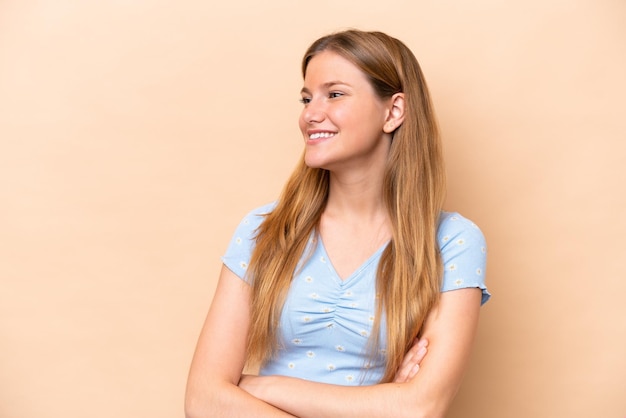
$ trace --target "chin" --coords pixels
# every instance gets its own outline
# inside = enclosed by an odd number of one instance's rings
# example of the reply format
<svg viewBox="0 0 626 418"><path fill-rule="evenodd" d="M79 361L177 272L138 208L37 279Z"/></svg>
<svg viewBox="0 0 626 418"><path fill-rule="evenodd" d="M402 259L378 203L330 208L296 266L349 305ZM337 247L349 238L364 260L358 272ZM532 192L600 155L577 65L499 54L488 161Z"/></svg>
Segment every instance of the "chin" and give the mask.
<svg viewBox="0 0 626 418"><path fill-rule="evenodd" d="M316 156L307 155L305 152L304 161L305 163L308 167L313 168L324 168L323 165L323 161L319 158L314 157Z"/></svg>
<svg viewBox="0 0 626 418"><path fill-rule="evenodd" d="M314 161L307 160L305 157L305 165L310 168L320 168L322 169L326 167L322 166L324 165Z"/></svg>

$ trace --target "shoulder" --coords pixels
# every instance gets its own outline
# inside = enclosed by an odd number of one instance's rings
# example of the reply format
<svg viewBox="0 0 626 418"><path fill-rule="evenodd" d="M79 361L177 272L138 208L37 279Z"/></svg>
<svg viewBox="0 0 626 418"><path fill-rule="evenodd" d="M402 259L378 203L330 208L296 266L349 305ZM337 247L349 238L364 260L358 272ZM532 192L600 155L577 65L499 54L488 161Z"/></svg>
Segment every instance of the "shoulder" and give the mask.
<svg viewBox="0 0 626 418"><path fill-rule="evenodd" d="M467 244L472 245L479 245L486 251L486 240L480 228L473 222L467 218L456 212L441 212L437 234L437 240L441 249L452 243L459 245Z"/></svg>
<svg viewBox="0 0 626 418"><path fill-rule="evenodd" d="M277 202L274 201L257 207L249 211L241 220L238 229L256 230L260 225L264 219L266 215L272 212L276 206Z"/></svg>
<svg viewBox="0 0 626 418"><path fill-rule="evenodd" d="M225 253L222 257L223 263L240 278L244 278L255 244L255 238L257 230L265 218L265 216L273 210L277 203L273 202L255 208L248 212L240 221L232 237Z"/></svg>
<svg viewBox="0 0 626 418"><path fill-rule="evenodd" d="M277 201L273 201L260 206L259 206L251 210L246 214L246 218L256 217L265 215L272 212L275 208L277 204Z"/></svg>

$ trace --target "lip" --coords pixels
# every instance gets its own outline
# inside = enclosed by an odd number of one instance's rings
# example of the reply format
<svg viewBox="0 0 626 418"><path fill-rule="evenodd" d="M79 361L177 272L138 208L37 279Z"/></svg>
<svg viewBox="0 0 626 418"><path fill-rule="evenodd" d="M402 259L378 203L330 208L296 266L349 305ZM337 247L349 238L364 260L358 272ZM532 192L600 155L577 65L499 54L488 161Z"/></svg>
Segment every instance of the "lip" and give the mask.
<svg viewBox="0 0 626 418"><path fill-rule="evenodd" d="M319 129L312 129L306 131L306 142L310 144L320 143L333 138L337 133L336 131Z"/></svg>

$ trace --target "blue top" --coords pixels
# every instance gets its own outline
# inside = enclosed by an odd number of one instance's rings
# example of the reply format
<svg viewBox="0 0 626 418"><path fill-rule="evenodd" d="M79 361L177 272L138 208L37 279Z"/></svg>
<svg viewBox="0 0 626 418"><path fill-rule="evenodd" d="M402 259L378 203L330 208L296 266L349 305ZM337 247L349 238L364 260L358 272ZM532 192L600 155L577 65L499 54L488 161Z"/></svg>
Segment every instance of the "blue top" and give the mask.
<svg viewBox="0 0 626 418"><path fill-rule="evenodd" d="M386 245L380 248L352 274L342 281L332 266L321 239L314 232L309 243L309 249L304 253L311 254L294 276L282 313L280 325L282 340L277 356L262 367L260 374L290 376L319 382L343 385L368 385L378 383L384 373L386 336L384 318L381 322L380 349L377 358L368 359L367 343L373 324L376 307L375 281L379 260ZM444 265L442 292L465 288L481 288L483 305L490 297L485 284L486 246L484 236L475 224L456 213L442 212L437 237ZM260 215L270 212L275 206L275 202L256 209L249 213L239 225L222 260L226 266L242 279L249 281L245 274L255 242L253 234L264 218Z"/></svg>

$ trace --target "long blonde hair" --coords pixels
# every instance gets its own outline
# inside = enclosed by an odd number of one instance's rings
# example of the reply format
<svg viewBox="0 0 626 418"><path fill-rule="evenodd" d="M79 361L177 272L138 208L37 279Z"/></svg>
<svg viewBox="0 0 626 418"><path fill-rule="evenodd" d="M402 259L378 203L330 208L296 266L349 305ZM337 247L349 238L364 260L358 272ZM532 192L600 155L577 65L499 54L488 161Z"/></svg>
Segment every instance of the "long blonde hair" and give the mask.
<svg viewBox="0 0 626 418"><path fill-rule="evenodd" d="M438 222L445 195L445 178L441 145L433 108L424 78L415 56L402 42L383 33L349 30L322 37L313 43L302 58L302 73L304 78L310 60L321 51L332 51L349 60L365 73L381 100L403 91L405 98L405 120L394 132L384 176L383 196L391 223L391 241L382 254L376 280L378 300L373 332L370 338L370 355L374 356L380 345L380 317L386 316L386 367L381 382L391 382L405 354L420 331L428 313L438 302L443 269L436 238ZM296 268L304 252L310 235L318 225L327 201L329 186L329 174L326 170L307 167L302 158L286 184L274 210L268 214L257 231L256 242L248 270L252 281L251 322L247 348L249 364L262 364L275 354L279 346L279 321L286 295Z"/></svg>

